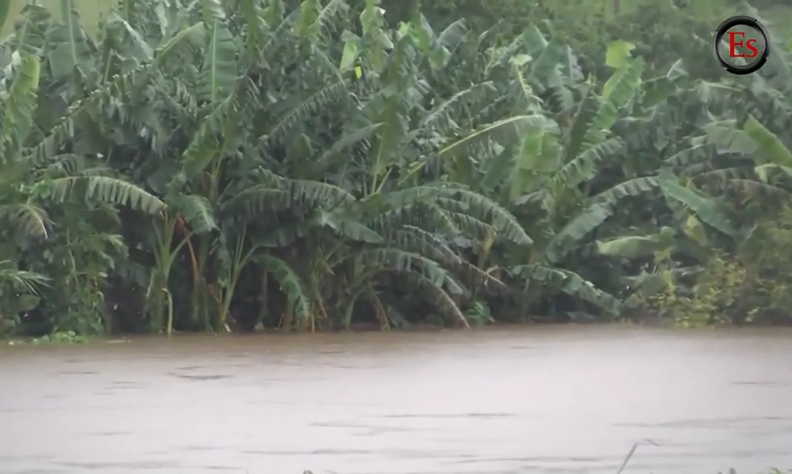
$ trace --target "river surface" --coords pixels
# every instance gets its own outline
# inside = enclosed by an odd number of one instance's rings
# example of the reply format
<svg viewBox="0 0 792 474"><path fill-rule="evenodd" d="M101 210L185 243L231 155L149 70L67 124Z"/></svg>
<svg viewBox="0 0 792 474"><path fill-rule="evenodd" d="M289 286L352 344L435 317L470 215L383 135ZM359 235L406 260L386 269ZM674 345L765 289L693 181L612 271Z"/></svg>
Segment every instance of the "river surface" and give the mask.
<svg viewBox="0 0 792 474"><path fill-rule="evenodd" d="M378 333L299 335L136 337L125 343L96 342L79 346L20 346L0 348L0 473L185 473L299 474L308 469L320 473L615 473L634 444L641 441L625 472L714 474L734 466L739 474L756 473L771 467L792 468L792 329L679 331L599 326L562 326L412 333Z"/></svg>

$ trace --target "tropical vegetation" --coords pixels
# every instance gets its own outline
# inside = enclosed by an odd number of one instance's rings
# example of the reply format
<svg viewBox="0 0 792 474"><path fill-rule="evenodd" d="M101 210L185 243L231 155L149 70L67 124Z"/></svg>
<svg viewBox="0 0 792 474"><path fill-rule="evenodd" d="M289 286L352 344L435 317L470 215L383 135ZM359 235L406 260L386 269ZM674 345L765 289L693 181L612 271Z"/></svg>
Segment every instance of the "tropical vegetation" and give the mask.
<svg viewBox="0 0 792 474"><path fill-rule="evenodd" d="M788 322L792 233L792 153L789 50L779 29L771 60L757 75L727 76L712 59L710 18L680 1L651 2L651 14L612 2L594 3L575 12L549 2L503 2L489 9L471 1L301 0L119 0L89 34L72 0L59 0L60 14L32 0L16 18L0 10L0 19L14 25L0 47L0 333L92 335L105 332L246 331L259 327L301 331L341 329L369 323L383 330L425 324L467 327L498 322L643 320L648 317L683 326ZM591 25L585 30L557 18L574 14ZM720 2L762 18L753 5Z"/></svg>

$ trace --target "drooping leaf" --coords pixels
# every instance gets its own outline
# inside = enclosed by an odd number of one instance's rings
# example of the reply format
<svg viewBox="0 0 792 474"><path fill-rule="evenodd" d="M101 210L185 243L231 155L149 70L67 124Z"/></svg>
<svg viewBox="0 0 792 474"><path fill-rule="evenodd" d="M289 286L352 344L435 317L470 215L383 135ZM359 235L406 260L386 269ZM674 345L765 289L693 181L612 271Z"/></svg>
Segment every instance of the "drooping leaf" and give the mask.
<svg viewBox="0 0 792 474"><path fill-rule="evenodd" d="M339 158L342 153L369 139L375 132L381 128L382 124L378 123L369 125L353 131L349 132L342 136L322 153L314 162L312 167L314 173L321 174L325 172L328 168L337 164L334 159Z"/></svg>
<svg viewBox="0 0 792 474"><path fill-rule="evenodd" d="M316 114L319 110L345 98L347 93L346 83L343 80L323 87L309 96L286 113L272 128L268 136L274 143L284 139L285 135L298 123L303 121L313 114Z"/></svg>
<svg viewBox="0 0 792 474"><path fill-rule="evenodd" d="M381 243L385 240L379 234L362 223L349 213L337 211L332 213L320 210L318 221L319 224L330 228L340 236L353 241L375 244Z"/></svg>
<svg viewBox="0 0 792 474"><path fill-rule="evenodd" d="M624 145L622 141L617 138L613 138L593 146L587 149L578 156L563 166L553 177L553 184L555 189L566 188L573 188L584 182L591 180L597 173L599 165L608 160L613 160L623 151Z"/></svg>
<svg viewBox="0 0 792 474"><path fill-rule="evenodd" d="M442 31L437 35L437 44L451 51L455 50L461 43L469 30L465 19L460 19L451 23Z"/></svg>
<svg viewBox="0 0 792 474"><path fill-rule="evenodd" d="M526 280L526 289L531 287L535 284L541 285L546 289L558 291L592 304L602 309L612 316L619 316L621 309L620 302L613 296L599 289L591 282L582 278L577 274L567 270L534 264L514 266L509 272Z"/></svg>
<svg viewBox="0 0 792 474"><path fill-rule="evenodd" d="M568 222L551 240L546 250L546 258L552 263L559 262L574 249L579 248L582 240L612 216L622 199L639 196L656 191L660 185L656 177L642 177L623 182L597 195L591 200L591 204L575 217Z"/></svg>
<svg viewBox="0 0 792 474"><path fill-rule="evenodd" d="M458 92L449 98L439 104L427 113L422 119L418 128L420 129L435 126L444 133L448 133L458 128L458 126L453 119L453 117L458 109L458 104L469 98L479 96L488 91L492 91L494 87L492 83L488 81L482 83L476 84Z"/></svg>
<svg viewBox="0 0 792 474"><path fill-rule="evenodd" d="M750 116L743 127L748 136L757 144L757 151L754 155L755 159L760 163L773 163L784 166L792 166L792 153L776 134L773 133L752 116Z"/></svg>
<svg viewBox="0 0 792 474"><path fill-rule="evenodd" d="M717 199L706 197L691 189L684 187L679 184L670 176L666 175L660 181L660 186L667 199L672 199L682 203L696 214L700 220L729 236L734 237L738 236L738 230L733 220L725 210L723 206Z"/></svg>
<svg viewBox="0 0 792 474"><path fill-rule="evenodd" d="M135 184L116 178L105 176L89 176L85 177L69 177L59 178L51 181L51 186L53 190L53 197L59 201L64 201L72 194L74 189L81 185L85 185L85 199L94 199L101 202L126 206L150 214L157 214L165 208L165 203Z"/></svg>
<svg viewBox="0 0 792 474"><path fill-rule="evenodd" d="M132 27L129 23L113 11L105 23L105 33L112 41L112 45L115 49L129 52L140 61L150 62L154 55L154 51L139 32Z"/></svg>
<svg viewBox="0 0 792 474"><path fill-rule="evenodd" d="M712 146L705 144L699 144L682 150L676 153L665 160L666 163L676 168L684 169L689 166L712 158L714 150Z"/></svg>
<svg viewBox="0 0 792 474"><path fill-rule="evenodd" d="M726 152L746 154L753 154L757 149L758 145L746 132L738 127L735 120L723 120L711 122L704 127L709 143L714 144L719 152Z"/></svg>
<svg viewBox="0 0 792 474"><path fill-rule="evenodd" d="M290 311L302 321L310 319L312 303L310 298L304 288L304 285L296 271L285 261L277 257L269 255L262 255L254 259L263 266L264 270L272 274L287 297Z"/></svg>
<svg viewBox="0 0 792 474"><path fill-rule="evenodd" d="M471 215L491 224L497 231L501 235L505 238L521 245L531 245L533 241L513 215L507 210L491 199L475 192L459 188L452 188L447 190L443 190L443 193L462 202L468 206Z"/></svg>
<svg viewBox="0 0 792 474"><path fill-rule="evenodd" d="M162 67L177 61L180 56L184 55L188 52L202 47L207 40L206 36L207 30L203 22L199 22L180 30L172 37L159 46L155 51L156 60L158 65Z"/></svg>
<svg viewBox="0 0 792 474"><path fill-rule="evenodd" d="M0 283L10 285L13 290L19 292L32 295L38 295L41 288L49 286L50 282L49 278L39 273L22 270L19 270L14 262L7 260L2 260L0 263Z"/></svg>
<svg viewBox="0 0 792 474"><path fill-rule="evenodd" d="M470 328L469 322L458 306L445 290L430 279L418 273L409 271L398 271L394 270L390 272L397 275L403 282L417 290L421 294L429 298L433 304L446 314L457 320L464 328Z"/></svg>
<svg viewBox="0 0 792 474"><path fill-rule="evenodd" d="M450 156L462 152L470 146L483 140L491 138L499 133L507 133L518 134L522 131L533 128L536 129L543 129L558 133L558 125L553 121L542 115L522 115L511 117L492 123L461 139L443 148L438 154L441 156Z"/></svg>
<svg viewBox="0 0 792 474"><path fill-rule="evenodd" d="M580 241L609 218L612 214L612 209L602 204L594 204L566 224L561 231L557 233L548 246L546 253L547 257L550 262L560 262L566 254L577 246Z"/></svg>
<svg viewBox="0 0 792 474"><path fill-rule="evenodd" d="M169 203L173 210L182 215L192 231L198 234L209 232L218 228L211 204L204 196L187 194L179 194L173 198Z"/></svg>
<svg viewBox="0 0 792 474"><path fill-rule="evenodd" d="M16 231L20 231L26 235L36 238L48 239L51 221L46 211L40 207L32 203L22 203L18 204L8 204L0 206L0 219L6 220Z"/></svg>

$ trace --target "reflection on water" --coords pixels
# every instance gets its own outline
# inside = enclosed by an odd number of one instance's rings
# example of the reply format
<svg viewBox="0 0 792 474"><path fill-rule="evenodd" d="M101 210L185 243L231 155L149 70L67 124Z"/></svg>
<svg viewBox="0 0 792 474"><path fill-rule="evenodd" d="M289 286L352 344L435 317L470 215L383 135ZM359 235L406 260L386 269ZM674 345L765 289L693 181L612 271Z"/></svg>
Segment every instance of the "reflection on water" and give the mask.
<svg viewBox="0 0 792 474"><path fill-rule="evenodd" d="M123 344L96 343L69 347L16 347L0 349L0 473L203 473L298 474L309 468L315 473L421 473L616 472L633 443L647 438L657 444L639 447L626 472L713 473L733 467L750 474L774 466L792 468L792 330L713 330L684 332L617 327L566 327L515 328L464 332L332 334L323 335L142 338Z"/></svg>

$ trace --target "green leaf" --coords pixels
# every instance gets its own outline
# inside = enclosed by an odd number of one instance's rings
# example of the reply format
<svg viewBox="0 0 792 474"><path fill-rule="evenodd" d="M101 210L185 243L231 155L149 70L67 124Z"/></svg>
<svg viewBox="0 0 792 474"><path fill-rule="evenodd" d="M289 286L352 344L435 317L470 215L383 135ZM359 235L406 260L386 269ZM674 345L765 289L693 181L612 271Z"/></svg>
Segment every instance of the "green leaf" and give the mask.
<svg viewBox="0 0 792 474"><path fill-rule="evenodd" d="M23 20L20 26L16 29L12 44L20 54L35 55L39 55L47 41L47 33L50 28L51 15L50 12L46 7L32 3L28 3L22 10L21 13Z"/></svg>
<svg viewBox="0 0 792 474"><path fill-rule="evenodd" d="M4 31L4 27L9 16L10 8L11 3L10 0L0 1L0 31Z"/></svg>
<svg viewBox="0 0 792 474"><path fill-rule="evenodd" d="M351 33L345 31L342 38L345 42L339 69L342 73L351 70L354 66L360 54L360 39Z"/></svg>
<svg viewBox="0 0 792 474"><path fill-rule="evenodd" d="M675 181L672 176L666 174L660 180L660 185L663 192L667 198L680 202L693 211L698 217L703 222L731 237L736 237L739 233L732 219L725 210L722 203L718 199L705 197L693 190L682 186Z"/></svg>
<svg viewBox="0 0 792 474"><path fill-rule="evenodd" d="M39 304L41 300L40 296L32 295L20 295L15 302L16 310L18 312L23 312L30 311L36 308Z"/></svg>
<svg viewBox="0 0 792 474"><path fill-rule="evenodd" d="M719 151L746 154L753 154L757 149L758 145L745 131L738 128L735 120L713 121L704 127L709 143L715 145Z"/></svg>
<svg viewBox="0 0 792 474"><path fill-rule="evenodd" d="M759 163L773 163L788 167L792 166L792 153L776 134L773 133L752 116L749 117L744 126L744 130L757 145L757 152L753 155L758 157Z"/></svg>
<svg viewBox="0 0 792 474"><path fill-rule="evenodd" d="M709 241L704 226L701 222L695 215L691 214L686 221L683 230L685 234L694 241L705 247L709 247Z"/></svg>
<svg viewBox="0 0 792 474"><path fill-rule="evenodd" d="M200 22L181 30L158 47L155 53L157 64L161 67L165 66L177 60L177 57L192 49L197 49L203 46L206 41L206 29L204 23Z"/></svg>
<svg viewBox="0 0 792 474"><path fill-rule="evenodd" d="M473 133L445 147L437 153L441 156L452 155L461 152L471 145L485 139L491 138L499 132L507 131L517 134L527 129L544 129L555 133L559 132L557 124L553 121L543 115L535 114L537 115L522 115L510 117L487 125Z"/></svg>
<svg viewBox="0 0 792 474"><path fill-rule="evenodd" d="M204 17L205 22L210 25L217 21L222 22L226 20L227 16L224 10L221 0L200 0L201 2L202 13Z"/></svg>
<svg viewBox="0 0 792 474"><path fill-rule="evenodd" d="M597 241L596 246L598 254L611 257L626 258L630 259L643 258L651 256L656 252L667 247L670 243L665 240L661 234L657 234L646 236L626 236L604 241Z"/></svg>
<svg viewBox="0 0 792 474"><path fill-rule="evenodd" d="M466 23L465 19L459 19L447 26L437 37L437 43L451 52L461 44L469 30Z"/></svg>
<svg viewBox="0 0 792 474"><path fill-rule="evenodd" d="M535 56L547 47L549 44L545 37L535 24L531 24L526 29L522 37L523 43L529 48L527 53L531 56Z"/></svg>
<svg viewBox="0 0 792 474"><path fill-rule="evenodd" d="M32 295L38 295L41 288L49 286L50 279L42 274L18 269L16 263L8 260L2 260L0 263L0 284L8 285L16 292Z"/></svg>
<svg viewBox="0 0 792 474"><path fill-rule="evenodd" d="M198 234L209 232L218 228L218 227L211 204L204 196L196 195L179 195L169 201L170 206L175 208L176 211L183 215L185 220L193 231Z"/></svg>
<svg viewBox="0 0 792 474"><path fill-rule="evenodd" d="M613 316L619 316L621 309L620 302L610 294L597 288L594 284L572 271L535 264L521 265L510 268L509 272L526 280L526 290L536 284L541 285L543 289L552 289L595 305Z"/></svg>
<svg viewBox="0 0 792 474"><path fill-rule="evenodd" d="M593 198L590 205L583 211L567 223L551 240L546 250L546 258L552 263L561 262L572 250L581 246L581 241L593 231L605 222L615 211L622 199L639 196L655 191L660 184L655 177L642 177L623 182L601 193Z"/></svg>
<svg viewBox="0 0 792 474"><path fill-rule="evenodd" d="M483 221L489 221L495 230L505 238L515 243L522 245L531 245L533 242L517 219L506 209L493 200L485 196L475 192L459 188L451 188L449 189L443 189L443 193L450 197L458 200L468 206L468 214Z"/></svg>
<svg viewBox="0 0 792 474"><path fill-rule="evenodd" d="M264 11L264 18L271 28L278 27L282 22L284 18L285 12L285 8L282 0L270 0L267 6Z"/></svg>
<svg viewBox="0 0 792 474"><path fill-rule="evenodd" d="M294 32L299 38L312 39L318 36L320 32L320 25L318 22L321 12L321 5L319 0L303 0L300 4L300 14L294 28Z"/></svg>
<svg viewBox="0 0 792 474"><path fill-rule="evenodd" d="M624 107L636 96L640 89L641 83L641 78L644 68L644 63L642 59L631 60L627 65L613 74L604 85L602 90L603 108L595 120L595 124L602 130L608 130L615 122L615 113ZM614 115L611 118L611 110Z"/></svg>
<svg viewBox="0 0 792 474"><path fill-rule="evenodd" d="M188 146L182 154L184 170L187 178L193 178L201 174L216 159L224 157L226 153L238 146L237 138L249 124L256 109L260 104L255 85L246 80L241 80L230 94L213 108L201 121L198 129L193 136Z"/></svg>
<svg viewBox="0 0 792 474"><path fill-rule="evenodd" d="M295 126L314 114L318 113L322 108L343 100L348 97L346 81L340 80L339 81L325 85L300 103L293 106L291 110L284 114L279 121L274 124L270 130L269 137L273 142L277 142L285 138L286 134Z"/></svg>
<svg viewBox="0 0 792 474"><path fill-rule="evenodd" d="M286 261L274 256L266 255L255 257L255 260L263 266L264 270L272 274L287 297L290 311L302 321L310 319L312 303L299 276L294 270Z"/></svg>
<svg viewBox="0 0 792 474"><path fill-rule="evenodd" d="M237 48L235 40L225 24L216 19L212 24L208 25L209 35L209 42L203 67L204 94L213 104L226 99L231 92L237 79L237 64L236 60Z"/></svg>
<svg viewBox="0 0 792 474"><path fill-rule="evenodd" d="M546 256L550 262L560 262L566 255L570 251L577 246L580 241L609 218L612 214L612 209L602 204L594 204L566 224L562 229L551 241L546 250Z"/></svg>
<svg viewBox="0 0 792 474"><path fill-rule="evenodd" d="M117 49L130 52L141 61L149 62L153 57L154 53L151 47L139 32L132 27L129 23L114 12L112 12L107 20L105 28L105 34L110 35L115 35L114 40L115 43L123 43L112 45Z"/></svg>
<svg viewBox="0 0 792 474"><path fill-rule="evenodd" d="M553 177L553 184L554 190L570 189L575 188L582 183L589 181L597 174L599 165L609 160L616 161L613 157L617 157L624 151L624 144L619 138L612 138L589 148L574 159L563 166L559 170Z"/></svg>
<svg viewBox="0 0 792 474"><path fill-rule="evenodd" d="M73 4L73 0L61 0L62 19L65 23L69 58L70 56L72 66L78 65L78 46L80 29L79 18L76 13L76 10Z"/></svg>
<svg viewBox="0 0 792 474"><path fill-rule="evenodd" d="M374 244L382 243L384 240L379 234L357 220L354 216L349 213L339 212L333 212L331 213L320 210L318 220L319 224L330 228L335 231L337 235L342 236L352 241L362 242Z"/></svg>
<svg viewBox="0 0 792 474"><path fill-rule="evenodd" d="M322 175L329 168L346 164L346 155L342 155L343 152L347 152L364 142L374 135L375 132L381 128L382 124L379 123L366 126L356 130L348 131L330 146L317 158L312 162L312 172L316 175Z"/></svg>
<svg viewBox="0 0 792 474"><path fill-rule="evenodd" d="M44 209L29 202L28 203L10 204L0 206L0 218L4 219L13 227L15 232L20 232L27 236L38 238L47 239L49 235L48 228L51 222L47 213Z"/></svg>
<svg viewBox="0 0 792 474"><path fill-rule="evenodd" d="M303 180L278 178L276 183L255 185L247 188L226 202L223 207L224 210L241 210L252 216L265 211L279 211L299 208L308 210L319 209L333 209L356 202L354 196L339 186L314 180Z"/></svg>
<svg viewBox="0 0 792 474"><path fill-rule="evenodd" d="M0 132L0 163L15 159L20 151L33 126L35 110L38 104L37 96L40 77L40 64L38 58L33 56L24 56L16 70L14 79L8 92L8 96L2 104L2 128Z"/></svg>
<svg viewBox="0 0 792 474"><path fill-rule="evenodd" d="M119 179L106 176L89 176L85 177L65 177L50 181L53 192L53 197L58 201L64 202L71 196L75 188L80 188L84 186L86 199L94 199L101 202L128 206L132 209L142 211L148 214L157 214L165 208L165 203L135 184Z"/></svg>
<svg viewBox="0 0 792 474"><path fill-rule="evenodd" d="M241 14L245 22L245 54L246 64L250 65L256 62L260 56L259 49L265 41L265 35L268 28L266 23L262 16L264 12L258 0L240 0L240 6Z"/></svg>
<svg viewBox="0 0 792 474"><path fill-rule="evenodd" d="M513 166L509 169L507 178L509 183L511 200L516 201L520 196L535 190L544 183L544 177L560 166L561 151L558 136L554 133L543 130L533 130L525 134Z"/></svg>
<svg viewBox="0 0 792 474"><path fill-rule="evenodd" d="M537 58L531 64L531 75L537 80L541 82L548 82L552 76L559 73L559 70L567 59L566 55L567 51L564 45L556 39L552 39L538 55L528 53Z"/></svg>
<svg viewBox="0 0 792 474"><path fill-rule="evenodd" d="M565 162L574 159L587 144L585 140L590 139L593 131L590 129L595 118L599 111L601 105L600 100L593 91L593 87L589 80L583 92L583 96L580 100L574 116L574 120L571 128L566 132L564 152L565 152Z"/></svg>
<svg viewBox="0 0 792 474"><path fill-rule="evenodd" d="M645 66L642 58L631 60L623 67L615 72L604 85L600 99L600 105L587 130L583 142L585 146L598 143L605 139L607 133L614 125L622 112L640 92L642 83L642 74Z"/></svg>
<svg viewBox="0 0 792 474"><path fill-rule="evenodd" d="M486 93L496 90L492 82L488 81L476 84L457 92L447 99L441 102L432 109L428 111L421 120L417 130L421 131L429 127L436 127L444 135L450 135L460 127L453 118L464 113L464 102L467 100L473 101L484 97Z"/></svg>
<svg viewBox="0 0 792 474"><path fill-rule="evenodd" d="M632 50L636 48L635 44L622 40L612 41L608 46L606 56L606 64L613 68L620 69L626 66L631 55Z"/></svg>
<svg viewBox="0 0 792 474"><path fill-rule="evenodd" d="M395 270L390 272L398 276L401 281L414 288L420 293L429 298L431 302L447 315L452 317L458 321L463 327L470 328L468 321L456 303L442 287L437 284L437 282L419 273L412 271L401 271Z"/></svg>
<svg viewBox="0 0 792 474"><path fill-rule="evenodd" d="M674 167L681 168L700 163L710 159L714 155L714 151L711 145L703 144L699 144L679 151L665 160L666 163Z"/></svg>

